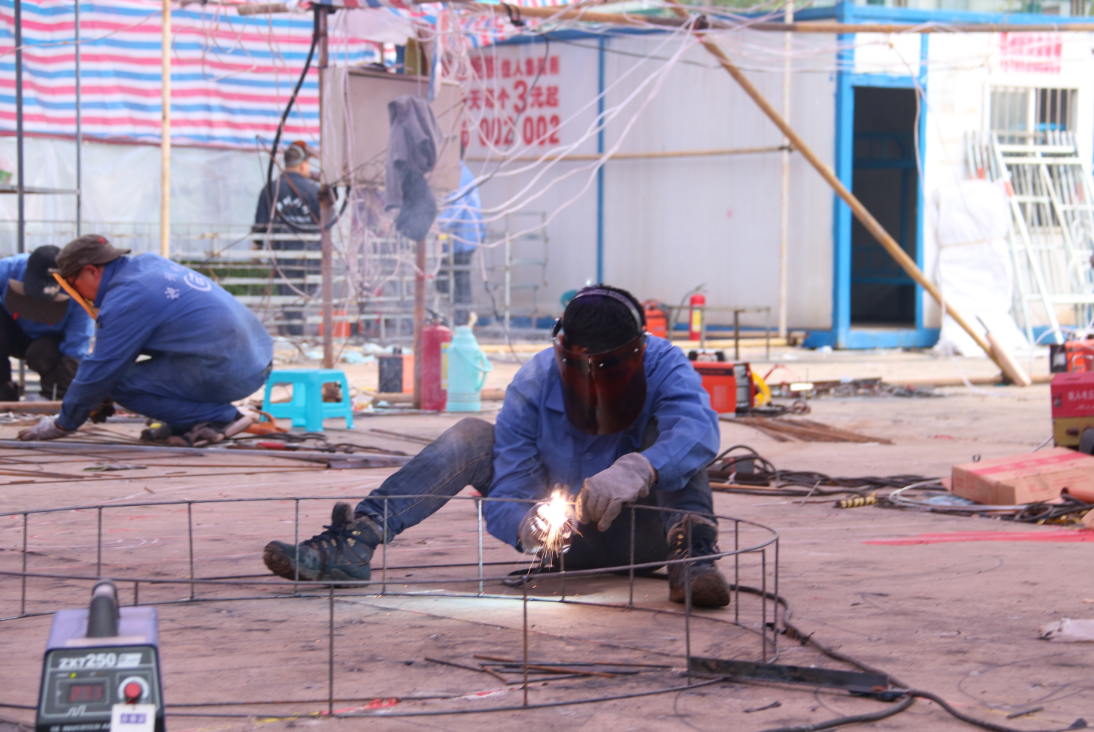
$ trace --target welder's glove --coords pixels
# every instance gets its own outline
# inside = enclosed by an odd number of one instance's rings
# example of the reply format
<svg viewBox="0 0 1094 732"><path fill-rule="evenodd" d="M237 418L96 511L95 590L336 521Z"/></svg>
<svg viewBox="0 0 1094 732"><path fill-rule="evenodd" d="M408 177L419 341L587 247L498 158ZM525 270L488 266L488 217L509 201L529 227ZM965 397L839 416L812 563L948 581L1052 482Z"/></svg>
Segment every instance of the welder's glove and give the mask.
<svg viewBox="0 0 1094 732"><path fill-rule="evenodd" d="M630 453L620 457L612 466L591 477L586 479L578 498L578 519L581 524L597 522L598 531L605 532L619 515L624 504L633 503L639 498L647 495L657 476L655 470L646 457L639 453Z"/></svg>
<svg viewBox="0 0 1094 732"><path fill-rule="evenodd" d="M72 431L64 430L56 424L57 416L44 417L33 427L20 431L17 438L22 441L41 441L52 440L72 434Z"/></svg>

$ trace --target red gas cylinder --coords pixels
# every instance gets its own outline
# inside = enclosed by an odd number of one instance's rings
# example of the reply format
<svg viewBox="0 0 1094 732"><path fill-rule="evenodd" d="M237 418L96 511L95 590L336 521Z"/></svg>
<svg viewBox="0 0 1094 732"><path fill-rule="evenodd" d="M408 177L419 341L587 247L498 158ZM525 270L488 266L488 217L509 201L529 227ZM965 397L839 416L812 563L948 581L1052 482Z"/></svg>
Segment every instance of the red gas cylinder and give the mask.
<svg viewBox="0 0 1094 732"><path fill-rule="evenodd" d="M442 386L442 344L451 342L452 335L450 330L445 326L437 324L425 325L422 332L422 399L421 406L422 410L441 411L445 409L447 397L446 391Z"/></svg>
<svg viewBox="0 0 1094 732"><path fill-rule="evenodd" d="M689 314L689 340L694 341L700 341L704 314L703 309L706 304L706 299L704 295L700 294L695 294L690 297L689 304L690 309Z"/></svg>
<svg viewBox="0 0 1094 732"><path fill-rule="evenodd" d="M661 303L655 300L646 300L643 305L647 331L652 335L663 338L668 338L667 327L667 319L665 311Z"/></svg>

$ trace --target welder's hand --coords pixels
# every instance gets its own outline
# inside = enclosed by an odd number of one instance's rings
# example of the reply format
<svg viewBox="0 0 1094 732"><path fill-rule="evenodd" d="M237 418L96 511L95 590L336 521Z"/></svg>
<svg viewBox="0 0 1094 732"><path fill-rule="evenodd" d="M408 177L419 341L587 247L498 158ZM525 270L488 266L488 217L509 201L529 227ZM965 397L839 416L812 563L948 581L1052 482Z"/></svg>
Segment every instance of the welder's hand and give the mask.
<svg viewBox="0 0 1094 732"><path fill-rule="evenodd" d="M103 400L102 404L90 413L89 418L91 422L96 424L105 422L108 418L116 413L113 400L108 397Z"/></svg>
<svg viewBox="0 0 1094 732"><path fill-rule="evenodd" d="M51 417L44 417L34 426L19 432L18 437L19 441L41 441L52 440L72 434L72 432L61 428L56 424L57 417L53 416Z"/></svg>
<svg viewBox="0 0 1094 732"><path fill-rule="evenodd" d="M602 532L607 530L620 513L624 504L633 503L639 498L647 495L656 478L656 471L642 453L629 453L621 457L610 467L586 480L578 498L578 521L583 524L598 522L597 529Z"/></svg>

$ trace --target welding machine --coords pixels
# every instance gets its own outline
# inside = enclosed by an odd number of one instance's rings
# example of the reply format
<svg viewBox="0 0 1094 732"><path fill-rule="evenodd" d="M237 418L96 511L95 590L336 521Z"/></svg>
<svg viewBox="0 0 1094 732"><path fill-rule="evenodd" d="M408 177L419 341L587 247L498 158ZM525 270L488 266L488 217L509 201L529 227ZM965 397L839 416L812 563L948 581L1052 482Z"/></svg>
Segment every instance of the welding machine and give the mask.
<svg viewBox="0 0 1094 732"><path fill-rule="evenodd" d="M1057 373L1050 383L1054 442L1056 446L1078 449L1089 454L1094 452L1094 372L1088 371L1069 373ZM1089 437L1083 434L1090 431Z"/></svg>
<svg viewBox="0 0 1094 732"><path fill-rule="evenodd" d="M1050 357L1049 364L1051 373L1085 372L1094 371L1094 340L1086 339L1082 340L1071 340L1061 344L1050 344Z"/></svg>
<svg viewBox="0 0 1094 732"><path fill-rule="evenodd" d="M703 386L710 396L712 409L719 414L734 414L738 411L746 411L756 404L756 387L748 363L727 361L724 351L706 351L692 350L688 352L689 361L700 375Z"/></svg>
<svg viewBox="0 0 1094 732"><path fill-rule="evenodd" d="M149 607L118 607L116 587L108 579L95 584L88 610L60 610L55 613L45 654L35 732L163 732L165 728L158 653L158 622L156 609Z"/></svg>

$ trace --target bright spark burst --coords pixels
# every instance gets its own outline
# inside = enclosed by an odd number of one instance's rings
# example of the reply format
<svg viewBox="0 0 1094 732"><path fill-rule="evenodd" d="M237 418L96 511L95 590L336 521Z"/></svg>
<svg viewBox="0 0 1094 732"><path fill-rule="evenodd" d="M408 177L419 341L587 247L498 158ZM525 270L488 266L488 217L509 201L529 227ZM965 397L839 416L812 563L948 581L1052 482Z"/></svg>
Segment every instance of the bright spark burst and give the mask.
<svg viewBox="0 0 1094 732"><path fill-rule="evenodd" d="M561 489L556 489L549 500L537 505L536 515L538 527L543 532L542 549L542 554L546 557L556 556L566 552L569 548L574 526L572 518L572 504L567 499Z"/></svg>

